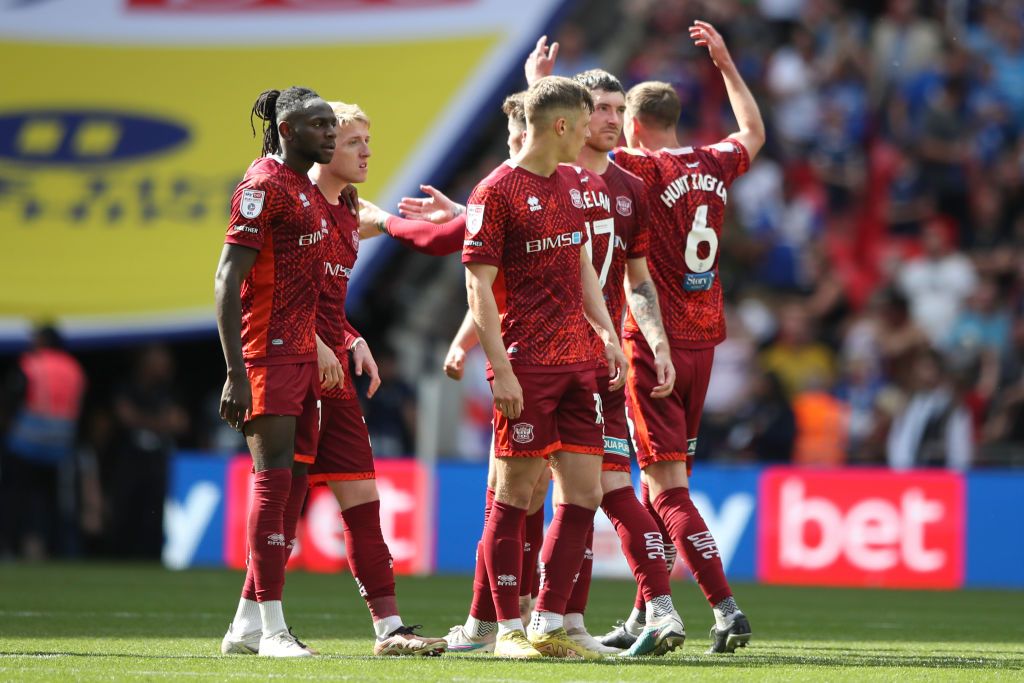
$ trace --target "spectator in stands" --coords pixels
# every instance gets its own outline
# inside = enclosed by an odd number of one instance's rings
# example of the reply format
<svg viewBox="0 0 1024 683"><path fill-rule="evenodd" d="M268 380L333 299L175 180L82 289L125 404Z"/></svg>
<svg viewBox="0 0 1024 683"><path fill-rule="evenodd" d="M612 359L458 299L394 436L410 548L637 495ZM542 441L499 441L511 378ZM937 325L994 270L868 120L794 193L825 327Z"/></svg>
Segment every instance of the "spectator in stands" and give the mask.
<svg viewBox="0 0 1024 683"><path fill-rule="evenodd" d="M887 445L887 460L890 467L903 470L915 467L940 466L963 471L972 464L974 450L971 415L955 385L952 377L944 370L944 360L938 352L929 349L918 354L914 361L909 397L902 409L897 412L888 436Z"/></svg>
<svg viewBox="0 0 1024 683"><path fill-rule="evenodd" d="M72 552L77 534L74 450L77 428L86 381L85 375L78 361L63 349L61 337L53 327L43 326L35 331L30 349L20 357L17 367L5 386L7 402L16 407L5 441L4 455L0 469L2 481L2 528L5 542L11 545L11 550L31 560L41 560L52 554L67 554Z"/></svg>
<svg viewBox="0 0 1024 683"><path fill-rule="evenodd" d="M189 429L189 419L175 393L175 365L170 351L162 345L152 345L142 350L138 355L131 378L117 390L113 403L114 412L118 433L115 471L113 476L112 505L113 537L124 555L159 560L163 544L163 509L167 485L168 463L177 441Z"/></svg>
<svg viewBox="0 0 1024 683"><path fill-rule="evenodd" d="M365 418L375 456L380 457L408 457L414 455L416 427L416 391L403 380L398 372L397 360L393 351L386 347L376 356L381 384L373 399L364 404ZM365 391L360 391L360 397L365 396Z"/></svg>
<svg viewBox="0 0 1024 683"><path fill-rule="evenodd" d="M897 282L901 292L908 298L912 318L923 328L933 345L939 345L947 339L962 305L975 289L977 277L974 266L964 254L954 251L952 241L945 223L941 221L933 221L926 226L923 237L923 255L904 265L897 275Z"/></svg>
<svg viewBox="0 0 1024 683"><path fill-rule="evenodd" d="M871 34L869 53L872 59L871 74L873 101L878 103L895 89L903 86L909 79L937 61L941 51L941 29L935 22L916 13L916 0L889 0L886 14L877 20Z"/></svg>
<svg viewBox="0 0 1024 683"><path fill-rule="evenodd" d="M831 390L834 377L834 360L832 351L825 345L817 341L812 331L813 323L809 318L803 304L793 301L785 305L780 314L780 323L777 339L761 354L761 365L767 372L777 374L787 395L791 398L800 392L815 389Z"/></svg>
<svg viewBox="0 0 1024 683"><path fill-rule="evenodd" d="M793 409L780 377L772 372L756 372L752 380L749 400L739 413L729 436L729 445L742 458L764 463L791 463L797 435L797 427Z"/></svg>

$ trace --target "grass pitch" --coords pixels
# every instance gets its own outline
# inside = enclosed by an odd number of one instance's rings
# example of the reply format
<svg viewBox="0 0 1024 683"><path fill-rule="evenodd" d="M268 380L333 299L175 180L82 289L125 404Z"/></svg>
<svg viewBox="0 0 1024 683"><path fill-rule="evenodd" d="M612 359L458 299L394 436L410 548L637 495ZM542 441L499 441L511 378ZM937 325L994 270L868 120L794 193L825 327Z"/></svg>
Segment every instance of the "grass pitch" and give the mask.
<svg viewBox="0 0 1024 683"><path fill-rule="evenodd" d="M486 656L450 655L437 659L384 659L369 657L372 641L368 615L349 575L290 574L286 594L286 616L300 636L323 653L312 660L290 661L219 655L219 642L233 614L242 578L239 572L211 571L169 572L150 565L0 565L0 680L236 680L553 681L799 680L1024 680L1024 593L981 591L944 593L735 586L738 600L750 617L755 632L752 645L734 655L704 656L712 614L693 584L675 584L676 602L686 621L689 636L685 648L666 657L627 662L612 660L589 664L551 661L515 663ZM439 636L464 619L471 588L468 577L399 578L399 602L406 620L424 624L424 634ZM587 621L592 632L601 633L629 611L634 586L624 581L595 581Z"/></svg>

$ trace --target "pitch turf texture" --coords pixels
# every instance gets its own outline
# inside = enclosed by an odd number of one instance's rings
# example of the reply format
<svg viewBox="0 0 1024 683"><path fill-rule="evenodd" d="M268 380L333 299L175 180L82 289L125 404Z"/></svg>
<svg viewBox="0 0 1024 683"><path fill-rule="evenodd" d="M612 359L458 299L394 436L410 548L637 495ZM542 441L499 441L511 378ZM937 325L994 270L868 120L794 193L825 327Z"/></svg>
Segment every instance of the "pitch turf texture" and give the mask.
<svg viewBox="0 0 1024 683"><path fill-rule="evenodd" d="M289 574L285 614L300 636L323 653L312 660L272 660L249 656L220 656L218 646L235 606L242 574L224 571L169 572L150 565L0 565L0 680L254 680L495 681L677 681L682 679L818 681L843 680L1024 680L1024 593L987 591L941 592L866 591L738 585L736 592L754 627L755 641L735 655L704 656L711 614L694 584L676 583L676 602L686 621L689 637L683 649L663 658L585 663L550 661L516 663L487 656L449 655L435 659L384 659L371 657L368 616L349 575ZM464 620L472 580L466 577L399 578L399 601L406 619L423 623L427 635L443 635L451 625ZM587 621L592 631L601 632L627 613L634 591L626 581L594 581Z"/></svg>

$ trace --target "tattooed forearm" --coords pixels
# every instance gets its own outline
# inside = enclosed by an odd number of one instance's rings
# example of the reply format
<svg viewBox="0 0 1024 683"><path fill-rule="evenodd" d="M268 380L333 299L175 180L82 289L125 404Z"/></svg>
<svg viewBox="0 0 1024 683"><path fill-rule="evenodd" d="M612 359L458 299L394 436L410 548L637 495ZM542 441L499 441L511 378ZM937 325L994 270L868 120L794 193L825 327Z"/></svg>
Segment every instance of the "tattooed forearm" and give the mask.
<svg viewBox="0 0 1024 683"><path fill-rule="evenodd" d="M635 320L644 336L652 348L666 340L657 294L651 280L644 280L637 285L629 292L629 305Z"/></svg>

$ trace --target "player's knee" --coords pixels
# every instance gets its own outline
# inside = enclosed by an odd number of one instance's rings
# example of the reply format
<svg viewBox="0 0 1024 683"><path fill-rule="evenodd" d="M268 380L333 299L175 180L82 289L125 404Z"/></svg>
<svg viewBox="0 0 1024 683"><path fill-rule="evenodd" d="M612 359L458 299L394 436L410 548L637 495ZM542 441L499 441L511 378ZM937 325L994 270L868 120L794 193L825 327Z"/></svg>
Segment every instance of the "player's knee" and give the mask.
<svg viewBox="0 0 1024 683"><path fill-rule="evenodd" d="M591 486L575 483L563 489L561 499L563 503L575 505L595 510L599 507L603 496L603 491L599 484Z"/></svg>

